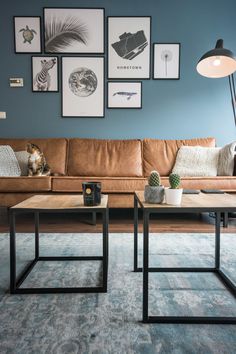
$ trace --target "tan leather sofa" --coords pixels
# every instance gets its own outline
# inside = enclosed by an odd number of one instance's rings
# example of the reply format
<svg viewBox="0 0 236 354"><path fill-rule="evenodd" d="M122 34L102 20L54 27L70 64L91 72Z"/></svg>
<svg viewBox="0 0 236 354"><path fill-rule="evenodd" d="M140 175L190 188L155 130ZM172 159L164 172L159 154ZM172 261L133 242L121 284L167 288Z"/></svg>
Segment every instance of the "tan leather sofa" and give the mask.
<svg viewBox="0 0 236 354"><path fill-rule="evenodd" d="M14 151L24 151L28 142L36 143L44 153L53 173L61 174L60 176L40 177L0 177L0 206L9 207L35 194L70 193L82 193L82 181L101 180L103 193L109 193L109 206L115 208L127 208L133 206L133 191L138 190L143 190L149 174L153 169L158 170L162 177L162 182L166 187L168 183L168 177L174 165L178 149L183 145L215 146L215 138L206 138L186 140L161 140L155 139L133 140L103 140L75 138L71 139L59 138L51 138L47 139L0 139L0 145L11 145ZM182 178L182 187L189 189L220 189L228 191L236 191L236 177L220 176L218 177L190 177Z"/></svg>

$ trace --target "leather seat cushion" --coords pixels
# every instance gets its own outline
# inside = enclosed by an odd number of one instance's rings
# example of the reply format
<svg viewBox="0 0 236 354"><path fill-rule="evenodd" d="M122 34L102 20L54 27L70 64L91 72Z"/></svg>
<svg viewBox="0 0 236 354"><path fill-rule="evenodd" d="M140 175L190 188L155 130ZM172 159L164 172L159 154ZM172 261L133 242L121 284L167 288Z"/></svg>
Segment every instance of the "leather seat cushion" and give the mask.
<svg viewBox="0 0 236 354"><path fill-rule="evenodd" d="M6 192L4 193L11 192L42 192L51 191L51 177L45 177L0 177L0 192Z"/></svg>
<svg viewBox="0 0 236 354"><path fill-rule="evenodd" d="M89 181L98 181L102 183L102 191L105 193L132 193L138 190L144 190L144 188L147 183L147 178L133 178L125 177L127 178L111 177L83 177L52 177L52 191L57 192L82 192L82 182ZM187 189L212 189L229 190L236 191L236 177L228 176L226 177L219 176L215 177L185 177L181 179L181 184L182 188ZM168 177L162 177L161 181L165 187L169 187Z"/></svg>
<svg viewBox="0 0 236 354"><path fill-rule="evenodd" d="M119 177L123 176L135 177L142 176L142 145L140 140L110 140L88 139L70 139L69 144L68 169L68 176L80 176Z"/></svg>
<svg viewBox="0 0 236 354"><path fill-rule="evenodd" d="M152 170L157 170L161 176L168 176L171 172L173 168L176 158L177 153L180 147L185 145L189 146L215 147L215 138L200 138L198 139L180 140L170 140L148 139L143 139L143 162L144 176L148 176Z"/></svg>
<svg viewBox="0 0 236 354"><path fill-rule="evenodd" d="M147 182L147 178L136 178L128 177L124 178L116 177L85 177L54 177L52 180L52 190L55 192L82 192L82 182L89 181L96 181L101 182L102 186L102 191L105 192L131 193L137 190L143 190L145 185Z"/></svg>
<svg viewBox="0 0 236 354"><path fill-rule="evenodd" d="M47 162L49 165L53 173L66 174L66 165L67 147L67 143L68 145L67 139L61 138L36 139L32 138L33 139L0 139L0 145L10 145L14 151L22 151L26 150L27 143L33 143L37 145L44 154Z"/></svg>

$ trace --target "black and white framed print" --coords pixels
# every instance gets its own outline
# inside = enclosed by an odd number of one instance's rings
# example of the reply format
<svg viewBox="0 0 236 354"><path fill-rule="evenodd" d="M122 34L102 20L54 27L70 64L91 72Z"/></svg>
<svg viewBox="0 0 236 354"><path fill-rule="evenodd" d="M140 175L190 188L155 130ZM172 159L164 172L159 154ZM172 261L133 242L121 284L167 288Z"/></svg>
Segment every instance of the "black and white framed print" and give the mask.
<svg viewBox="0 0 236 354"><path fill-rule="evenodd" d="M62 117L104 117L104 57L62 57Z"/></svg>
<svg viewBox="0 0 236 354"><path fill-rule="evenodd" d="M59 68L58 63L58 57L54 56L32 56L32 91L35 92L58 92L59 89L58 84L58 72Z"/></svg>
<svg viewBox="0 0 236 354"><path fill-rule="evenodd" d="M150 79L150 60L151 38L151 17L108 17L108 79Z"/></svg>
<svg viewBox="0 0 236 354"><path fill-rule="evenodd" d="M69 53L74 54L79 53L84 54L97 53L104 54L104 9L102 8L44 8L44 37L45 53Z"/></svg>
<svg viewBox="0 0 236 354"><path fill-rule="evenodd" d="M180 79L180 43L154 43L153 48L153 79Z"/></svg>
<svg viewBox="0 0 236 354"><path fill-rule="evenodd" d="M41 18L39 17L23 16L25 17L13 16L14 28L14 35L15 53L41 53L42 49L41 42Z"/></svg>
<svg viewBox="0 0 236 354"><path fill-rule="evenodd" d="M142 82L108 82L108 88L107 93L108 91L107 106L109 108L126 108L124 109L133 108L142 108Z"/></svg>

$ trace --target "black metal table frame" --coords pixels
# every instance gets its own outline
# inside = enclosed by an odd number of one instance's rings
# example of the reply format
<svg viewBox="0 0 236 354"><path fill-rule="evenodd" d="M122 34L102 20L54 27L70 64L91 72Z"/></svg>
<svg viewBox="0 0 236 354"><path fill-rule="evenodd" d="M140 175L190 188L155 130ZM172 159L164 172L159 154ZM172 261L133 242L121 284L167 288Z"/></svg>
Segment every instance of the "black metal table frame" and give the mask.
<svg viewBox="0 0 236 354"><path fill-rule="evenodd" d="M196 208L178 208L174 207L167 210L155 208L150 208L146 209L142 207L142 205L135 193L134 195L134 272L143 272L143 323L175 323L208 324L236 324L236 317L212 316L149 316L148 311L148 295L149 291L148 287L149 277L149 272L195 272L204 273L213 272L232 294L236 298L236 286L220 268L220 232L221 212L235 212L236 208L230 208L216 207L211 209L202 207ZM149 228L150 214L169 213L188 213L211 212L216 212L215 227L215 268L193 267L179 267L175 268L153 267L149 267ZM143 212L143 268L138 267L138 206L139 204Z"/></svg>
<svg viewBox="0 0 236 354"><path fill-rule="evenodd" d="M102 226L103 241L103 251L102 256L40 256L39 249L39 214L46 213L88 213L88 208L68 209L29 209L11 208L9 217L10 219L10 294L33 294L56 293L92 293L107 292L108 262L108 233L109 211L108 207L105 208L93 207L91 211L102 214L103 228ZM45 287L25 288L21 287L23 283L34 267L39 261L102 261L103 273L102 286L86 287ZM33 213L35 220L35 256L33 260L29 262L21 273L17 277L16 272L16 230L15 223L16 215L22 214L25 213Z"/></svg>

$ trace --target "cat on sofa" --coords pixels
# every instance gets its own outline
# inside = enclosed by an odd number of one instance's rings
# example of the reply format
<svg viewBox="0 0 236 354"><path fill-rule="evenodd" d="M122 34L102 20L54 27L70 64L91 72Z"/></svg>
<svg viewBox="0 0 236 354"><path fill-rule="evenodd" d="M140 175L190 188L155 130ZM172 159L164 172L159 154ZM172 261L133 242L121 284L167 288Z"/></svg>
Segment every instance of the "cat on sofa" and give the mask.
<svg viewBox="0 0 236 354"><path fill-rule="evenodd" d="M29 153L28 164L28 176L50 176L51 172L51 170L45 159L44 155L41 151L38 146L34 144L28 143L27 146L27 152Z"/></svg>

